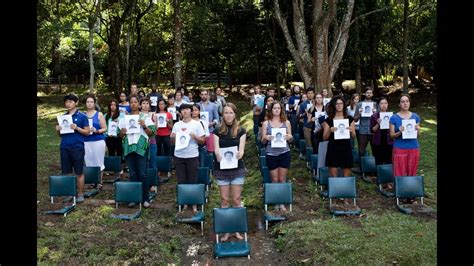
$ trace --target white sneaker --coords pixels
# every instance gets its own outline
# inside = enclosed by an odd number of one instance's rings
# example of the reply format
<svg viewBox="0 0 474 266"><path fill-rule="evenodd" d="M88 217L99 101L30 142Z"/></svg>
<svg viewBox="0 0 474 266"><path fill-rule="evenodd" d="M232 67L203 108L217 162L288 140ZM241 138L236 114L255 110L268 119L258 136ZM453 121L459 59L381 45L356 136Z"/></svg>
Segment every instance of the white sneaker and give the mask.
<svg viewBox="0 0 474 266"><path fill-rule="evenodd" d="M143 207L146 208L150 207L150 203L147 201L146 200L143 204Z"/></svg>

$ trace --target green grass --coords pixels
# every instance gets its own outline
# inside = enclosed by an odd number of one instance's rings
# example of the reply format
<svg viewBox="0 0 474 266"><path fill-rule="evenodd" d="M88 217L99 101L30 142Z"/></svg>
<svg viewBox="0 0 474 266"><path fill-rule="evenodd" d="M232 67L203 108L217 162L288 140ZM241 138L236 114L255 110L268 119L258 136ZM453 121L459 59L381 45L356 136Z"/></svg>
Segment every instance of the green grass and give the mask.
<svg viewBox="0 0 474 266"><path fill-rule="evenodd" d="M289 177L294 184L294 195L299 197L300 202L319 204L320 207L310 212L301 212L296 220L275 224L262 239L276 244L277 252L281 252L282 263L341 264L390 264L394 263L410 265L415 264L436 264L436 220L400 214L394 207L388 208L379 202L393 202L393 199L382 198L375 190L374 185L357 181L358 194L379 200L371 210L363 210L364 216L359 218L332 218L329 213L326 202L320 198L316 187L304 165L304 161L298 159L294 151ZM144 211L139 219L131 222L121 221L110 218L110 213L114 210L111 205L96 207L85 207L80 206L65 218L56 217L52 218L39 214L37 240L38 265L48 265L61 263L138 264L180 264L185 257L187 245L192 241L202 241L212 247L212 243L201 237L197 227L184 224L177 225L174 221L175 209L163 210L150 209ZM48 191L47 176L60 173L59 149L60 137L55 134L56 115L64 112L62 96L54 96L40 97L41 102L37 107L38 112L37 159L37 197L42 202L48 202ZM422 127L420 140L421 156L419 171L425 178L425 190L429 199L429 206L436 209L437 195L437 127L436 108L428 106L420 106L412 110L422 117ZM262 196L261 176L258 166L258 156L252 130L253 124L251 111L247 101L239 100L234 102L240 111L241 125L252 135L247 140L244 160L248 170L242 194L245 205L251 211L263 209ZM213 181L209 202L206 206L205 234L212 229L212 208L220 206L220 200L217 183ZM112 199L114 194L104 192L98 194L97 199ZM45 225L46 221L52 221L54 226Z"/></svg>

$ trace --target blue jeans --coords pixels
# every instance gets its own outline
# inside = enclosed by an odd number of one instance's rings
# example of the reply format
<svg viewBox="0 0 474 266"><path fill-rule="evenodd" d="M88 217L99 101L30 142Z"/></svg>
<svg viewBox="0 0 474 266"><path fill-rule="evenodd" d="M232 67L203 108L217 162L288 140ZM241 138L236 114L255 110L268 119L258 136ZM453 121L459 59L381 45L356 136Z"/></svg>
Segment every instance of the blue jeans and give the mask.
<svg viewBox="0 0 474 266"><path fill-rule="evenodd" d="M134 152L130 153L125 157L126 159L129 170L130 181L137 182L142 182L142 202L148 201L149 193L149 188L147 182L146 174L147 166L148 151L142 156Z"/></svg>
<svg viewBox="0 0 474 266"><path fill-rule="evenodd" d="M155 144L150 144L149 149L149 153L148 151L149 156L148 161L148 168L156 168L156 163L157 145Z"/></svg>

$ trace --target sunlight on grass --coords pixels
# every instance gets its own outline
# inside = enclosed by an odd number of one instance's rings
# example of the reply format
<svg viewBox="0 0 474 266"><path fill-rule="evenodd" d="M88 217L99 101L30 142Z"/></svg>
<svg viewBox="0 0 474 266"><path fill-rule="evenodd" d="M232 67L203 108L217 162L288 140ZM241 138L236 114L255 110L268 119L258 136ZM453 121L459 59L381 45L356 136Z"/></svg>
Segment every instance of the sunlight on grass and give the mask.
<svg viewBox="0 0 474 266"><path fill-rule="evenodd" d="M437 125L437 121L432 119L426 119L422 121L428 123L430 124Z"/></svg>

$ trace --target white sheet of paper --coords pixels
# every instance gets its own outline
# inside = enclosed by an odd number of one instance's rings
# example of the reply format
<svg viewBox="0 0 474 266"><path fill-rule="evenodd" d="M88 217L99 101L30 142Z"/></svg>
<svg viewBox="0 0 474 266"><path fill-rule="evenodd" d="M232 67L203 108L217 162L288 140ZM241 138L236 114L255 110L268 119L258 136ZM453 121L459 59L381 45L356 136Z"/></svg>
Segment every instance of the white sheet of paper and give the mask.
<svg viewBox="0 0 474 266"><path fill-rule="evenodd" d="M299 104L300 100L301 99L294 99L294 105L297 106Z"/></svg>
<svg viewBox="0 0 474 266"><path fill-rule="evenodd" d="M117 136L117 128L118 126L116 122L112 121L110 121L108 126L108 130L107 132L108 136Z"/></svg>
<svg viewBox="0 0 474 266"><path fill-rule="evenodd" d="M285 104L285 111L289 111L289 104L287 104L289 103Z"/></svg>
<svg viewBox="0 0 474 266"><path fill-rule="evenodd" d="M238 151L237 146L233 146L231 147L223 148L219 148L219 152L222 158L220 162L220 169L234 169L238 167L237 152Z"/></svg>
<svg viewBox="0 0 474 266"><path fill-rule="evenodd" d="M124 112L125 114L126 110L126 107L120 106L119 105L119 110L120 112Z"/></svg>
<svg viewBox="0 0 474 266"><path fill-rule="evenodd" d="M380 112L380 119L382 119L381 123L380 124L380 129L389 129L389 122L390 118L393 114L393 112Z"/></svg>
<svg viewBox="0 0 474 266"><path fill-rule="evenodd" d="M191 138L189 134L188 133L178 132L176 133L175 150L179 150L185 148L189 145L190 139Z"/></svg>
<svg viewBox="0 0 474 266"><path fill-rule="evenodd" d="M157 127L160 128L165 128L167 123L166 122L166 113L157 113L156 115L157 123Z"/></svg>
<svg viewBox="0 0 474 266"><path fill-rule="evenodd" d="M362 111L361 116L364 117L371 117L373 113L372 114L373 103L371 102L362 102Z"/></svg>
<svg viewBox="0 0 474 266"><path fill-rule="evenodd" d="M74 133L74 130L70 128L70 126L73 122L72 119L72 115L58 115L57 117L58 125L61 126L60 134L65 134Z"/></svg>
<svg viewBox="0 0 474 266"><path fill-rule="evenodd" d="M126 134L131 134L140 133L140 126L138 122L139 118L139 115L125 115L125 119L126 127L127 131Z"/></svg>
<svg viewBox="0 0 474 266"><path fill-rule="evenodd" d="M403 119L402 122L402 126L404 127L404 131L402 131L402 139L417 139L417 130L415 129L416 121L415 119Z"/></svg>
<svg viewBox="0 0 474 266"><path fill-rule="evenodd" d="M157 106L157 102L158 98L157 96L152 96L150 97L151 105L152 106Z"/></svg>
<svg viewBox="0 0 474 266"><path fill-rule="evenodd" d="M205 111L201 111L203 112L200 112L200 120L203 121L205 127L208 128L209 126L209 112Z"/></svg>
<svg viewBox="0 0 474 266"><path fill-rule="evenodd" d="M344 139L350 139L350 130L348 129L349 125L349 120L347 119L334 119L334 126L338 128L337 129L334 133L334 138L335 140Z"/></svg>
<svg viewBox="0 0 474 266"><path fill-rule="evenodd" d="M311 107L312 109L313 104L309 103L306 105L306 111L308 111Z"/></svg>
<svg viewBox="0 0 474 266"><path fill-rule="evenodd" d="M282 148L286 147L287 142L286 144L285 135L287 134L286 132L286 128L271 128L271 134L273 137L271 141L271 147L274 148Z"/></svg>
<svg viewBox="0 0 474 266"><path fill-rule="evenodd" d="M323 98L323 104L324 106L331 101L332 98Z"/></svg>
<svg viewBox="0 0 474 266"><path fill-rule="evenodd" d="M322 116L325 116L326 114L326 112L324 111L320 111L322 112L315 112L315 118L317 119Z"/></svg>
<svg viewBox="0 0 474 266"><path fill-rule="evenodd" d="M167 111L171 113L174 121L175 119L176 121L176 108L174 107L172 108L167 108Z"/></svg>
<svg viewBox="0 0 474 266"><path fill-rule="evenodd" d="M90 130L90 135L94 134L93 133L92 131L93 125L93 119L92 118L88 118L88 122Z"/></svg>

